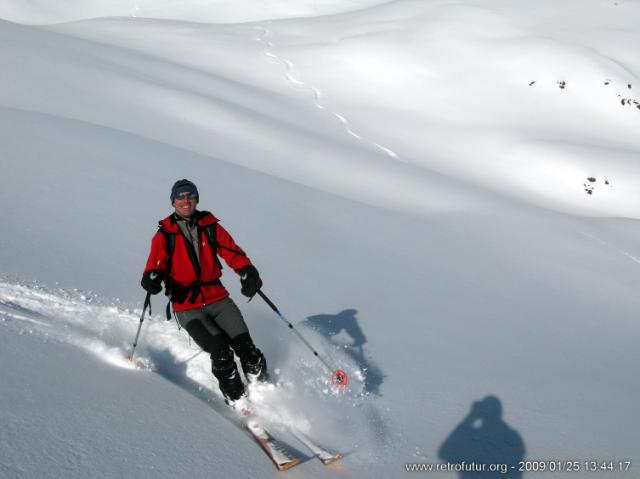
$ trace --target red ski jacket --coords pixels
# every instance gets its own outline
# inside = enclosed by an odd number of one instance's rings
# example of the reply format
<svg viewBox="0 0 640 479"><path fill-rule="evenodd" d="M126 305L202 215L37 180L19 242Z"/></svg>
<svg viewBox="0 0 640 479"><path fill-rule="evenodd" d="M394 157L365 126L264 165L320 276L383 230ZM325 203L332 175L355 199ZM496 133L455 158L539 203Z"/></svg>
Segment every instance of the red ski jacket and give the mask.
<svg viewBox="0 0 640 479"><path fill-rule="evenodd" d="M211 213L204 211L196 211L194 218L198 226L199 244L199 260L189 253L188 241L177 223L175 213L159 222L159 229L152 239L150 252L145 269L145 273L151 270L160 270L170 295L174 311L182 311L199 308L226 298L229 294L219 280L222 274L221 265L215 254L223 258L229 267L236 271L251 264L250 260L225 229L218 223L218 219ZM216 244L215 252L206 235L205 228L214 224ZM168 249L168 235L174 235L173 251L170 256Z"/></svg>

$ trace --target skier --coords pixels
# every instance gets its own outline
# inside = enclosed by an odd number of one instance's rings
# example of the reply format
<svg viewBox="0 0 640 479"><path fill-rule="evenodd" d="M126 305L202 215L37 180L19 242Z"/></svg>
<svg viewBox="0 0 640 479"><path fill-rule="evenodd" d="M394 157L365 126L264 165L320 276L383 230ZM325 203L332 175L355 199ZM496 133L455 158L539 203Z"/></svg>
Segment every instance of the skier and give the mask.
<svg viewBox="0 0 640 479"><path fill-rule="evenodd" d="M210 354L213 374L217 379L226 402L235 408L243 407L242 402L246 396L244 384L237 370L234 353L239 357L247 382L268 380L266 358L254 344L240 311L221 282L222 268L218 255L240 276L242 295L252 298L263 285L258 272L244 252L210 212L197 210L199 195L196 185L188 180L182 178L173 185L170 197L174 212L159 222L159 229L152 239L151 249L141 281L142 287L151 294L158 294L162 289L162 280L175 315L179 323L202 349Z"/></svg>

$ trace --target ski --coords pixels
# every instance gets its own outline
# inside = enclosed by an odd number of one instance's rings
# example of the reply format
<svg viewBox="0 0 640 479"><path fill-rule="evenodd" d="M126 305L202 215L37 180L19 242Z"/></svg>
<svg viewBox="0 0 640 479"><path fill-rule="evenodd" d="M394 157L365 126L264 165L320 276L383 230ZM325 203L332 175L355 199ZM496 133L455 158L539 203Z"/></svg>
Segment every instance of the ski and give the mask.
<svg viewBox="0 0 640 479"><path fill-rule="evenodd" d="M297 458L293 457L289 451L280 443L272 437L258 421L254 412L255 404L246 397L242 400L229 405L242 417L242 421L272 460L279 470L287 469L296 465L300 462ZM306 434L302 432L293 426L288 425L284 425L291 435L304 445L316 457L325 465L330 465L343 458L342 454L334 452L320 445ZM284 457L280 458L286 462L289 459L295 461L283 468L279 464L278 459L274 459L273 452L274 448L278 451L283 451ZM272 447L269 442L265 442L264 438L268 438L276 446ZM254 429L252 432L249 423L253 423Z"/></svg>
<svg viewBox="0 0 640 479"><path fill-rule="evenodd" d="M251 434L274 464L279 471L286 470L300 464L300 460L280 442L276 439L253 417L248 417L243 419L243 424Z"/></svg>
<svg viewBox="0 0 640 479"><path fill-rule="evenodd" d="M339 460L343 457L340 453L334 453L316 443L310 437L298 430L291 427L289 430L293 436L303 444L325 465L329 465Z"/></svg>

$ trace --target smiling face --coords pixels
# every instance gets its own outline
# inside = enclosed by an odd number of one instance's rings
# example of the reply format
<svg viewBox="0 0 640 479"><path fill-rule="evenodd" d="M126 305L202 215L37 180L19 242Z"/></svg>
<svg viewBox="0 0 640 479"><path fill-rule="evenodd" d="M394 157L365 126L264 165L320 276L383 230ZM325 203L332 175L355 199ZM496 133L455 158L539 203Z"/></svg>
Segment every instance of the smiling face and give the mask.
<svg viewBox="0 0 640 479"><path fill-rule="evenodd" d="M178 194L174 199L173 204L176 214L181 217L186 219L190 219L196 211L196 207L198 203L198 198L196 194L192 193L185 193Z"/></svg>

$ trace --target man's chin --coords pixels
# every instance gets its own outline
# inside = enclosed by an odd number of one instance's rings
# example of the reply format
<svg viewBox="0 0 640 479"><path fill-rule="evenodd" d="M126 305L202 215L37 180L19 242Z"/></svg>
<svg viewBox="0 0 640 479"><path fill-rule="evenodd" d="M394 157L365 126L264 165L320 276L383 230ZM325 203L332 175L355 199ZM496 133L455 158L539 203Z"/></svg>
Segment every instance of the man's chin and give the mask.
<svg viewBox="0 0 640 479"><path fill-rule="evenodd" d="M185 219L191 219L195 212L195 211L184 212L180 211L176 211L176 214L182 218Z"/></svg>

